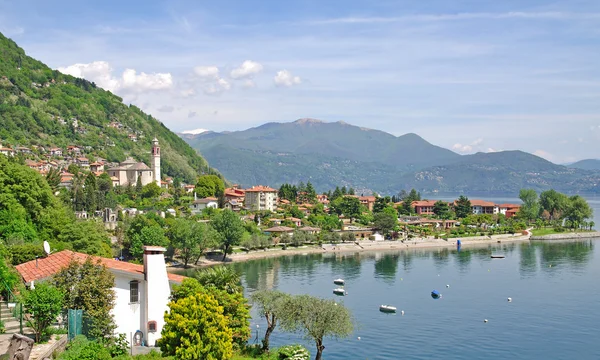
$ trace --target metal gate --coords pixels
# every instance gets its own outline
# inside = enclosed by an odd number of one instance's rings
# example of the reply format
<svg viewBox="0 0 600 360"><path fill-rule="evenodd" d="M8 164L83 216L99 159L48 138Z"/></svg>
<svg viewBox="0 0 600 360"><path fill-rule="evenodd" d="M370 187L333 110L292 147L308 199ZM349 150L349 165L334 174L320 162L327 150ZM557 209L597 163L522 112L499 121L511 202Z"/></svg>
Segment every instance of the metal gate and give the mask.
<svg viewBox="0 0 600 360"><path fill-rule="evenodd" d="M83 333L82 325L83 323L83 310L79 309L68 309L68 313L67 317L68 321L68 340L71 341L74 337Z"/></svg>

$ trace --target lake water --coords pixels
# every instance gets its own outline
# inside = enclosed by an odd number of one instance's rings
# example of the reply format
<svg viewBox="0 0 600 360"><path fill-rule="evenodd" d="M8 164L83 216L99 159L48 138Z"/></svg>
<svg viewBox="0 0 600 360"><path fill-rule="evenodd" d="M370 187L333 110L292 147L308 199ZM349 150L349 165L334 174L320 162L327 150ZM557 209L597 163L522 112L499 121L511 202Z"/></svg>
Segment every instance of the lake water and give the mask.
<svg viewBox="0 0 600 360"><path fill-rule="evenodd" d="M354 315L357 327L353 335L344 340L326 339L324 357L329 360L356 359L600 359L600 344L598 332L600 328L600 253L597 240L571 242L539 242L486 246L482 248L455 250L420 250L389 252L300 255L258 260L233 264L243 275L244 286L249 294L257 289L274 288L293 294L306 294L343 301ZM302 340L296 335L283 333L277 328L271 338L274 346L296 342L304 343L314 356L314 343ZM344 297L333 296L333 278L345 278L348 295ZM265 322L253 312L253 343L258 323L261 337L264 333ZM378 309L382 303L398 307L398 314L383 314ZM433 300L429 294L435 289L444 294L441 299ZM490 259L492 253L505 254L506 259Z"/></svg>

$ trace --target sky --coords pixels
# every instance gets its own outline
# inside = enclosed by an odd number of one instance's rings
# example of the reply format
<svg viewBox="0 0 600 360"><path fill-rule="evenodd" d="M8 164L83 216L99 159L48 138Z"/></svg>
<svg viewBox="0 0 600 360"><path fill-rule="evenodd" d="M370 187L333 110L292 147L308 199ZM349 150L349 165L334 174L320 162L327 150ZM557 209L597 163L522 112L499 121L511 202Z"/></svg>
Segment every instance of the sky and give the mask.
<svg viewBox="0 0 600 360"><path fill-rule="evenodd" d="M287 122L309 117L327 121L344 121L351 124L381 130L394 134L416 133L432 143L463 154L518 149L533 153L560 164L586 158L600 158L600 3L596 0L457 0L401 1L323 0L117 1L0 1L0 32L16 41L31 56L60 71L91 80L156 117L175 132L199 128L217 131L242 130L272 121Z"/></svg>

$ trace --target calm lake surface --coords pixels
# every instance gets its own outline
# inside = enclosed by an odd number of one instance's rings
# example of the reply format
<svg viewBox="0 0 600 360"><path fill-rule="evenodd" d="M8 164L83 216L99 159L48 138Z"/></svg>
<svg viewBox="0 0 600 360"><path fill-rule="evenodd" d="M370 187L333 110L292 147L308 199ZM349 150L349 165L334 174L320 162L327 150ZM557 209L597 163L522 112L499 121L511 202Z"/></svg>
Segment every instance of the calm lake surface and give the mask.
<svg viewBox="0 0 600 360"><path fill-rule="evenodd" d="M326 339L324 357L329 360L358 359L600 359L600 344L598 331L600 326L600 253L598 240L565 242L539 242L496 245L462 250L419 250L389 252L301 255L265 259L233 264L242 274L247 294L259 289L275 289L294 294L308 294L343 301L355 317L357 328L352 336L344 340ZM304 343L314 356L314 343L303 340L296 335L283 333L277 329L271 337L274 346L296 342ZM347 297L338 297L333 294L333 280L339 277L346 280ZM258 323L261 337L266 323L253 311L253 343ZM398 314L382 314L378 309L382 303L398 307ZM435 289L444 294L441 299L433 300L429 294ZM505 259L490 259L491 253L507 255Z"/></svg>

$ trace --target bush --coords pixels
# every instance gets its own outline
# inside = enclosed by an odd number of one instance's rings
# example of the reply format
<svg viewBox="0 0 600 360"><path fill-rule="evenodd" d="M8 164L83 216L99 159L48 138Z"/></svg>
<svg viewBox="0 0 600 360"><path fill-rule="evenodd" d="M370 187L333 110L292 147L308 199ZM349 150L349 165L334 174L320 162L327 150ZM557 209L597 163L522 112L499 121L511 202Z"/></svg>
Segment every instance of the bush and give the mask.
<svg viewBox="0 0 600 360"><path fill-rule="evenodd" d="M278 353L278 358L281 360L308 360L310 357L310 353L304 346L296 344L297 345L289 345L279 348Z"/></svg>
<svg viewBox="0 0 600 360"><path fill-rule="evenodd" d="M0 322L0 334L4 334L5 332L5 325L3 321L1 319Z"/></svg>
<svg viewBox="0 0 600 360"><path fill-rule="evenodd" d="M101 344L97 342L88 340L85 336L78 334L68 346L66 351L61 354L58 359L61 360L109 360L112 358L108 350Z"/></svg>
<svg viewBox="0 0 600 360"><path fill-rule="evenodd" d="M555 226L553 230L556 232L564 232L565 230L565 228L561 226Z"/></svg>

